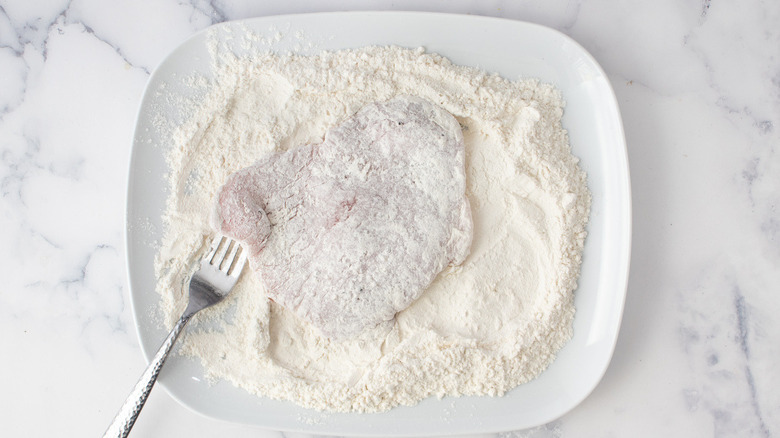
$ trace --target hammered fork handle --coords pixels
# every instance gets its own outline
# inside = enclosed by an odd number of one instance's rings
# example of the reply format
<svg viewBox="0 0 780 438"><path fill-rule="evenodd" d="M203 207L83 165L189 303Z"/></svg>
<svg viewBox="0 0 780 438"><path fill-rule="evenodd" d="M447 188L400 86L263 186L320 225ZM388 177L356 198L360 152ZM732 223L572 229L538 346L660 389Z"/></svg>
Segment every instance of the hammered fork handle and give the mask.
<svg viewBox="0 0 780 438"><path fill-rule="evenodd" d="M147 399L157 379L163 365L175 342L193 314L188 312L184 314L175 325L167 337L121 408L114 420L105 433L103 437L106 438L127 437Z"/></svg>

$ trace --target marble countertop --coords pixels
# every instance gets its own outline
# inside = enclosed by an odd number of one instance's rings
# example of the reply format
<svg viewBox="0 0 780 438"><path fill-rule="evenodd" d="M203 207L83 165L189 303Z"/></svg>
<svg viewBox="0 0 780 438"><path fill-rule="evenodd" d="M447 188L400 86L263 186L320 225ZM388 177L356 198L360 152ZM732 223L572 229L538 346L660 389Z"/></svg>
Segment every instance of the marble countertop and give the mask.
<svg viewBox="0 0 780 438"><path fill-rule="evenodd" d="M780 437L780 211L780 3L749 0L738 4L704 1L609 2L604 0L531 2L477 1L311 1L263 2L46 0L42 2L0 1L0 239L4 252L0 259L0 338L2 389L0 436L100 436L145 367L130 312L123 238L126 180L136 111L149 74L170 50L196 31L220 21L288 13L362 9L422 10L497 16L544 24L570 35L595 56L612 81L623 115L631 168L634 217L632 261L623 323L612 362L600 384L581 405L554 422L534 429L500 434L504 437L609 436ZM207 419L182 407L159 388L154 391L132 434L143 437L185 436L278 437L281 433Z"/></svg>

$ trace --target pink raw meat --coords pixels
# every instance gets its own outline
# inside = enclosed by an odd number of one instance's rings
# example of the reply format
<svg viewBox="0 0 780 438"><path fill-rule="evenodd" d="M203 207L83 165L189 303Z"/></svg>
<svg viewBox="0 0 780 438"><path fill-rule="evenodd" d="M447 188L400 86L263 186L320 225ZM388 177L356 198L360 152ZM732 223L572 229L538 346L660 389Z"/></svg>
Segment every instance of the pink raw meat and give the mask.
<svg viewBox="0 0 780 438"><path fill-rule="evenodd" d="M465 192L464 145L460 127L454 117L439 107L419 98L399 97L386 102L367 105L355 115L327 133L322 144L307 145L266 157L254 165L234 173L219 191L215 217L217 230L244 243L250 253L251 264L266 286L269 297L321 330L324 335L337 339L350 338L393 318L395 314L409 306L425 289L445 266L460 264L468 255L472 233L471 212Z"/></svg>

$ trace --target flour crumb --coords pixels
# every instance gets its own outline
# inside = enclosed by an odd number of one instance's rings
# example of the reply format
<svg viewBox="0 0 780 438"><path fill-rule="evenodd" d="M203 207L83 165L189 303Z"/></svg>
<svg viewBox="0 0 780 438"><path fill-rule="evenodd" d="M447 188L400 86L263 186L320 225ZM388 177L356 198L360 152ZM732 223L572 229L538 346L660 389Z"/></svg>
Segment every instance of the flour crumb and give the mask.
<svg viewBox="0 0 780 438"><path fill-rule="evenodd" d="M216 45L209 48L216 60L213 79L191 81L192 95L179 97L183 115L166 123L175 127L174 146L167 154L169 194L164 218L164 234L155 264L165 325L172 326L186 304L185 284L212 231L208 223L214 195L231 173L248 166L267 154L321 141L325 132L368 104L410 94L438 104L457 118L462 128L466 152L466 192L472 207L474 230L471 253L461 266L445 269L416 302L398 314L391 332L367 333L353 340L338 342L324 337L285 309L268 300L261 281L247 270L228 299L196 316L180 351L201 361L210 378L226 380L256 395L290 401L312 409L339 412L374 412L417 403L424 398L469 395L497 396L540 375L571 336L576 288L590 204L585 175L569 148L567 133L562 127L563 101L555 87L532 80L511 81L470 67L456 66L440 55L396 47L369 47L314 55L261 53L243 57L221 52ZM278 31L269 43L279 42L283 36ZM316 417L300 418L304 421L317 421Z"/></svg>

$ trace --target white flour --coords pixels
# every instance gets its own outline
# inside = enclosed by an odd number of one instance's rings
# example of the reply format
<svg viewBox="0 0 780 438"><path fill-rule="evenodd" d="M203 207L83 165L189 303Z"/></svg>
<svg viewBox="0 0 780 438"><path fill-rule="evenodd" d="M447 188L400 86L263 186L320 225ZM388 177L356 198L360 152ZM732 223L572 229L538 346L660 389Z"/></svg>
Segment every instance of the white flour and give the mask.
<svg viewBox="0 0 780 438"><path fill-rule="evenodd" d="M183 340L182 353L199 358L211 377L225 379L257 395L289 400L303 406L334 411L378 411L413 404L430 395L498 395L542 373L570 336L574 312L573 293L578 276L590 201L584 175L570 151L566 132L561 128L562 99L553 87L530 80L513 82L474 69L456 66L443 58L420 50L377 47L323 54L315 57L259 55L250 59L227 57L217 67L216 80L198 84L206 89L206 97L191 103L192 118L176 131L175 146L169 155L171 193L165 218L166 228L156 264L165 323L171 326L185 306L185 282L210 233L209 218L215 192L232 172L250 165L267 153L307 143L319 143L327 130L356 112L363 105L405 94L418 96L443 106L462 124L466 147L467 190L475 223L471 254L460 267L446 269L417 301L399 314L392 331L369 331L356 340L337 342L318 336L318 332L266 298L262 285L248 269L227 301L200 314Z"/></svg>

